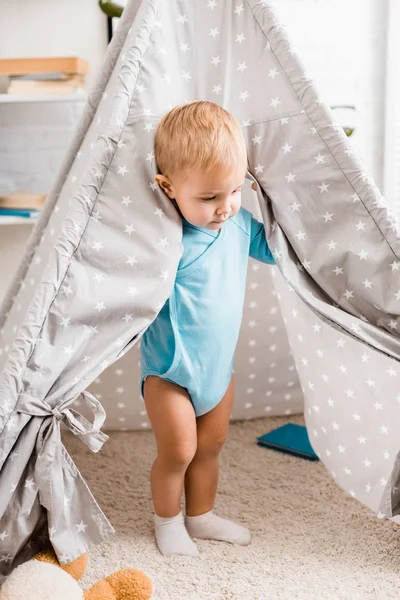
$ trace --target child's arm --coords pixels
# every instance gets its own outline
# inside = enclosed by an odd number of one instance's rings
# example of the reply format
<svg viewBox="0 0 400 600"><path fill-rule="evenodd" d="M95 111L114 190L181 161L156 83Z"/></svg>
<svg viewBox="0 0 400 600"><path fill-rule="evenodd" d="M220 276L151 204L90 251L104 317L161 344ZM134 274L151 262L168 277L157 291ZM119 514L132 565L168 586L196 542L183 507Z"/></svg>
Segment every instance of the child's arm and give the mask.
<svg viewBox="0 0 400 600"><path fill-rule="evenodd" d="M251 219L250 244L250 248L249 255L253 258L261 262L269 264L275 264L275 261L269 248L266 238L264 225L253 217Z"/></svg>

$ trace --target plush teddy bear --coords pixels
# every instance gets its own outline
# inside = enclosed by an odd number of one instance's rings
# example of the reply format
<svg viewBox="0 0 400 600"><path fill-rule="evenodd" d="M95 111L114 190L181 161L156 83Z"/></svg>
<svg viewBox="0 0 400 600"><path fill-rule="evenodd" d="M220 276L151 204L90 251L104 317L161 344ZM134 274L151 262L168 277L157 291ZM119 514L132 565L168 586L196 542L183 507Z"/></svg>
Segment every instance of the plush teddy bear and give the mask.
<svg viewBox="0 0 400 600"><path fill-rule="evenodd" d="M50 552L44 552L37 555L31 560L22 564L13 571L0 589L0 600L150 600L152 593L152 586L151 581L143 572L132 569L126 569L118 571L98 582L87 591L83 591L77 581L82 578L87 566L87 553L69 564L60 566L54 553Z"/></svg>

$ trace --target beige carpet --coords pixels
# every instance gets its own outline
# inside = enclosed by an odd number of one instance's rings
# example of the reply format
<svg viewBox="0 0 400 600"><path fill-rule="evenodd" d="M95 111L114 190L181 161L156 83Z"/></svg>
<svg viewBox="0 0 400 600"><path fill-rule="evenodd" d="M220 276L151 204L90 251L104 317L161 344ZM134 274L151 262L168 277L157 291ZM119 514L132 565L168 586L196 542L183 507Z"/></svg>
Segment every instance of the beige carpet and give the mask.
<svg viewBox="0 0 400 600"><path fill-rule="evenodd" d="M86 588L98 579L120 568L131 567L142 569L151 577L154 585L154 600L326 600L383 600L400 597L400 527L390 521L377 520L367 509L343 492L332 480L321 463L314 463L258 447L254 441L257 436L286 422L284 417L245 422L232 425L229 439L221 460L221 479L217 505L219 513L247 525L253 531L253 540L250 546L243 548L215 542L199 541L200 557L196 559L164 558L157 552L152 533L152 514L148 475L154 452L154 444L151 432L114 432L99 455L93 455L78 439L67 438L66 443L100 505L116 529L116 535L92 550L90 565L83 584ZM302 423L301 417L291 417L291 421Z"/></svg>

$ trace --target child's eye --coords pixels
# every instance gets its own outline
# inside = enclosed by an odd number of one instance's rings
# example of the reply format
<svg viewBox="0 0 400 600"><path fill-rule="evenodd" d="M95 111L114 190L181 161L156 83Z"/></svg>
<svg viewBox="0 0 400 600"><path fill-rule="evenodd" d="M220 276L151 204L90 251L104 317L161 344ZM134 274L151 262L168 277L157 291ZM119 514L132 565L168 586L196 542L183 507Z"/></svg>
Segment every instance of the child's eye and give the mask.
<svg viewBox="0 0 400 600"><path fill-rule="evenodd" d="M210 201L215 199L217 197L215 196L211 197L203 198L201 199L205 201Z"/></svg>

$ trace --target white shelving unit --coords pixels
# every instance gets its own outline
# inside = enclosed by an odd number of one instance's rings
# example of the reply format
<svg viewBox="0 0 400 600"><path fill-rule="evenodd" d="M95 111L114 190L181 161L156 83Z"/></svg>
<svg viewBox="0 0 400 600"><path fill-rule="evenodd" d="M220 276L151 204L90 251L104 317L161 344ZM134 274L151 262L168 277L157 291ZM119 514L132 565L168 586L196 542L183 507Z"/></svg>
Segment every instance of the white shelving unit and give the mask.
<svg viewBox="0 0 400 600"><path fill-rule="evenodd" d="M58 95L46 94L33 94L29 95L17 94L5 94L7 93L0 94L0 103L19 103L51 102L62 102L81 101L87 99L87 92L82 89L77 89L76 93L71 93Z"/></svg>
<svg viewBox="0 0 400 600"><path fill-rule="evenodd" d="M44 103L49 102L54 103L69 102L81 102L87 99L88 95L86 90L77 88L77 89L74 93L62 94L28 94L30 95L0 93L0 104L23 103ZM0 226L11 225L17 225L32 226L36 223L38 219L37 217L31 218L12 216L6 216L0 215Z"/></svg>
<svg viewBox="0 0 400 600"><path fill-rule="evenodd" d="M36 223L38 219L36 218L32 218L13 216L2 216L4 215L0 216L0 226L5 225L32 225Z"/></svg>
<svg viewBox="0 0 400 600"><path fill-rule="evenodd" d="M0 94L0 110L2 127L0 127L0 180L4 181L0 193L4 195L10 191L33 191L32 187L45 193L52 188L52 173L58 170L62 153L67 148L74 133L75 126L82 115L88 96L87 90L78 89L72 93L64 94ZM30 218L11 215L0 215L0 254L1 258L0 277L0 304L23 258L25 249L39 215ZM9 157L7 136L18 135L18 151L21 150L20 165L27 163L31 152L35 152L36 144L38 148L39 163L32 167L39 176L34 178L32 186L28 177L18 168L15 176L8 178L9 161ZM24 146L24 137L28 132L30 136L28 145ZM51 156L51 170L45 156ZM43 131L46 129L48 136L44 140ZM45 173L44 177L40 176L41 167Z"/></svg>

